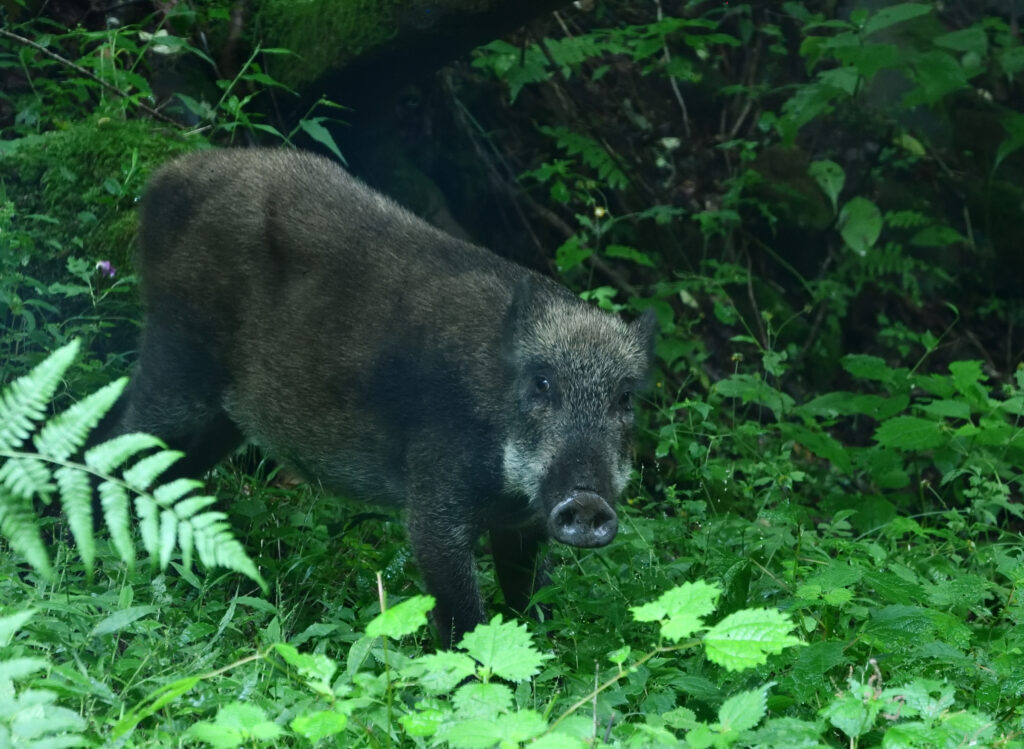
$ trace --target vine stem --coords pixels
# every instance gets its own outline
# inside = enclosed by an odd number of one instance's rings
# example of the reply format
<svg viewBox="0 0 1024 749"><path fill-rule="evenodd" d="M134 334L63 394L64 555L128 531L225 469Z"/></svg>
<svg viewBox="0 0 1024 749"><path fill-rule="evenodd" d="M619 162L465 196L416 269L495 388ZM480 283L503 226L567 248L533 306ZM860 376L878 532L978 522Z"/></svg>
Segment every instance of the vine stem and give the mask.
<svg viewBox="0 0 1024 749"><path fill-rule="evenodd" d="M0 29L0 36L7 38L38 51L65 66L94 81L107 90L121 98L130 99L132 95L122 90L83 67L68 59L50 50L34 41L4 29ZM153 108L143 103L135 101L135 105L153 117L170 124L179 129L184 130L185 126L177 122L172 118Z"/></svg>

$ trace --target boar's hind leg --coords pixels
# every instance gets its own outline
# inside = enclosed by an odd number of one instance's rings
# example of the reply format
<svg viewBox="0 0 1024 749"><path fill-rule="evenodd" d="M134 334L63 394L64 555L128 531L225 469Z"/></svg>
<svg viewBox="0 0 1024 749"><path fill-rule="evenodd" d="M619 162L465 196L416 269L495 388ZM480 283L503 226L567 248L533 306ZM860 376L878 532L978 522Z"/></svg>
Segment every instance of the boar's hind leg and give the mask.
<svg viewBox="0 0 1024 749"><path fill-rule="evenodd" d="M491 529L490 537L496 573L508 607L519 613L526 613L531 596L539 589L549 583L546 555L541 553L541 547L546 537L542 529ZM540 613L546 616L548 607L540 606Z"/></svg>
<svg viewBox="0 0 1024 749"><path fill-rule="evenodd" d="M183 476L199 477L241 443L242 435L226 414L221 405L225 379L220 367L199 343L195 335L176 326L163 326L151 318L143 335L139 362L126 391L112 416L113 423L99 437L104 439L131 432L147 432L159 437L173 449L184 451L185 455L161 477L161 481Z"/></svg>
<svg viewBox="0 0 1024 749"><path fill-rule="evenodd" d="M455 520L440 507L418 509L415 503L410 502L408 522L410 543L421 572L427 592L436 599L433 616L443 648L448 649L485 619L473 559L473 547L479 534L472 528Z"/></svg>

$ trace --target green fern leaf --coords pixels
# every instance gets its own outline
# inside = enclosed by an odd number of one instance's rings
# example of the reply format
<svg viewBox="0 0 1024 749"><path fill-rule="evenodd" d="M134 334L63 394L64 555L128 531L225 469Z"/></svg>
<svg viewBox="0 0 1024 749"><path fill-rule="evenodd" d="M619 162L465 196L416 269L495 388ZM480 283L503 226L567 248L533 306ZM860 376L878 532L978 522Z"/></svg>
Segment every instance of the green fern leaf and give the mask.
<svg viewBox="0 0 1024 749"><path fill-rule="evenodd" d="M80 342L75 339L54 352L30 372L9 384L0 395L0 450L12 450L22 445L31 432L34 423L44 419L49 404L66 371L78 353Z"/></svg>
<svg viewBox="0 0 1024 749"><path fill-rule="evenodd" d="M216 498L208 495L200 496L190 497L179 502L174 506L174 511L178 518L183 520L187 519L201 510L205 509L216 502Z"/></svg>
<svg viewBox="0 0 1024 749"><path fill-rule="evenodd" d="M149 496L144 494L135 497L134 505L138 519L138 527L144 549L150 555L152 563L156 564L158 560L159 526L159 505Z"/></svg>
<svg viewBox="0 0 1024 749"><path fill-rule="evenodd" d="M53 580L53 572L48 554L40 534L38 519L31 502L31 497L22 497L10 492L5 486L0 486L0 536L6 538L11 548L23 556L33 569L49 581Z"/></svg>
<svg viewBox="0 0 1024 749"><path fill-rule="evenodd" d="M135 553L130 531L129 500L128 492L121 484L110 481L103 481L98 488L105 522L110 533L112 542L122 561L133 568L135 560Z"/></svg>
<svg viewBox="0 0 1024 749"><path fill-rule="evenodd" d="M115 468L119 467L132 457L139 453L155 447L165 447L162 441L152 435L137 433L121 435L91 448L84 455L85 462L88 467L98 473L109 475Z"/></svg>
<svg viewBox="0 0 1024 749"><path fill-rule="evenodd" d="M193 529L191 523L186 520L178 524L178 531L179 545L182 555L182 563L185 569L192 570L194 545Z"/></svg>
<svg viewBox="0 0 1024 749"><path fill-rule="evenodd" d="M43 428L33 439L36 449L42 454L57 460L64 460L84 445L89 434L113 405L127 384L127 378L121 378L92 393L47 422Z"/></svg>
<svg viewBox="0 0 1024 749"><path fill-rule="evenodd" d="M159 544L159 568L162 570L166 569L170 563L172 554L176 547L178 519L173 510L165 509L160 513Z"/></svg>
<svg viewBox="0 0 1024 749"><path fill-rule="evenodd" d="M133 490L142 492L148 489L164 471L184 455L181 451L163 450L154 454L142 458L131 467L123 472L123 478Z"/></svg>
<svg viewBox="0 0 1024 749"><path fill-rule="evenodd" d="M60 493L63 512L67 519L69 527L79 553L89 575L91 575L95 558L95 540L93 534L93 525L92 490L88 474L83 470L75 467L61 466L54 473Z"/></svg>
<svg viewBox="0 0 1024 749"><path fill-rule="evenodd" d="M166 507L174 506L176 502L190 492L203 486L202 482L193 479L183 478L179 478L155 488L153 492L154 497L160 506ZM175 511L179 517L187 517L187 515L182 515L180 509L182 502L175 506Z"/></svg>
<svg viewBox="0 0 1024 749"><path fill-rule="evenodd" d="M48 505L50 501L50 496L56 487L52 482L52 475L47 464L36 458L19 456L10 458L0 466L0 483L14 495L24 500L30 500L37 496L41 497Z"/></svg>
<svg viewBox="0 0 1024 749"><path fill-rule="evenodd" d="M196 550L202 563L208 567L221 567L241 573L259 584L264 593L268 590L268 586L247 554L244 548L234 537L229 524L225 522L226 514L218 511L212 511L192 517L188 522L192 527Z"/></svg>
<svg viewBox="0 0 1024 749"><path fill-rule="evenodd" d="M571 156L579 155L585 164L596 170L603 180L612 188L623 189L627 187L629 183L628 178L617 165L609 152L598 142L590 138L571 131L567 128L559 126L555 127L543 126L539 128L541 132L555 139L557 145L564 150Z"/></svg>

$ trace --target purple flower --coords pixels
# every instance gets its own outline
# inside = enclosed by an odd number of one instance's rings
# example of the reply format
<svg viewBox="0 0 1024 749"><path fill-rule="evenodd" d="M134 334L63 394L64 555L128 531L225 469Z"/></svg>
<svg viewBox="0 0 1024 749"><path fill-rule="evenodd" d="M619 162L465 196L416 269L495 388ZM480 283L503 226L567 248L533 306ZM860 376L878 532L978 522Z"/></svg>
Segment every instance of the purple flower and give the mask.
<svg viewBox="0 0 1024 749"><path fill-rule="evenodd" d="M110 278L114 278L117 272L110 260L102 260L97 262L95 267L97 271Z"/></svg>

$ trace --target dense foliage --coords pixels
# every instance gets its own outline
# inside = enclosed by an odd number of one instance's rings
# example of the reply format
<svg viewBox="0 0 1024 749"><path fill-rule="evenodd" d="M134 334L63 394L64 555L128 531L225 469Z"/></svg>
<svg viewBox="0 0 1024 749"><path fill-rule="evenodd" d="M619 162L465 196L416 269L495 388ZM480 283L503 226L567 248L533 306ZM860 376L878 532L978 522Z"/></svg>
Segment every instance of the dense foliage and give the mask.
<svg viewBox="0 0 1024 749"><path fill-rule="evenodd" d="M555 605L548 621L521 621L506 610L451 652L435 652L399 518L318 493L250 451L215 471L201 497L194 482L159 482L174 456L143 436L79 453L87 435L124 385L138 317L130 249L136 200L151 170L183 149L261 141L304 145L347 156L337 105L316 93L288 120L273 64L293 54L232 33L229 9L219 3L165 3L155 15L71 24L56 10L17 0L0 9L0 303L0 746L152 745L869 747L1024 746L1024 512L1024 371L1020 366L1019 227L1024 216L1024 54L1017 17L975 2L600 3L540 20L526 33L488 44L440 75L423 121L455 123L436 144L498 182L524 220L517 233L550 250L541 262L595 303L628 316L653 307L660 325L656 377L640 411L638 468L616 542L602 550L555 549L554 583L537 597ZM476 234L507 227L479 202L417 142L421 172L466 197L451 212ZM230 44L244 47L230 70L218 54ZM485 597L501 599L484 557Z"/></svg>

